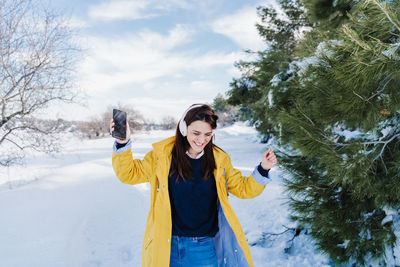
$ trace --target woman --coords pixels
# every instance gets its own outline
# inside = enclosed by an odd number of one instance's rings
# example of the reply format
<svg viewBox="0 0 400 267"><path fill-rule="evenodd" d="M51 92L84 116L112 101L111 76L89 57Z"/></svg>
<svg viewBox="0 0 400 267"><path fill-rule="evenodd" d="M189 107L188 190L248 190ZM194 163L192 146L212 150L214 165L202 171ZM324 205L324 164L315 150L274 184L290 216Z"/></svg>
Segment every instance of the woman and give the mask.
<svg viewBox="0 0 400 267"><path fill-rule="evenodd" d="M146 182L150 182L151 198L151 205L147 220L142 249L142 266L171 266L254 266L245 236L238 220L228 201L229 192L240 198L252 198L262 193L269 180L268 171L277 161L272 149L268 149L262 156L260 163L249 177L243 176L239 170L233 168L229 156L212 142L218 119L211 107L205 104L194 104L183 115L177 127L175 136L154 144L152 150L146 154L143 160L132 159L130 132L127 126L127 140L116 139L112 160L114 170L118 178L124 183L133 185ZM114 124L111 120L110 130L112 133Z"/></svg>

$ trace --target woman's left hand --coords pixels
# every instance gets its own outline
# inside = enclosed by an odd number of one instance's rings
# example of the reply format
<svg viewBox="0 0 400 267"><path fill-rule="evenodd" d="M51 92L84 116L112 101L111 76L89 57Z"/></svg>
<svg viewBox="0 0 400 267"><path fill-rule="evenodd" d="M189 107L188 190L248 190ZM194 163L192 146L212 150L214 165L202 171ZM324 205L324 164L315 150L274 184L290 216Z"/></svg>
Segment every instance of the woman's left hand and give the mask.
<svg viewBox="0 0 400 267"><path fill-rule="evenodd" d="M266 170L270 170L274 164L275 165L277 162L277 160L272 148L268 148L270 149L266 150L262 156L261 167Z"/></svg>

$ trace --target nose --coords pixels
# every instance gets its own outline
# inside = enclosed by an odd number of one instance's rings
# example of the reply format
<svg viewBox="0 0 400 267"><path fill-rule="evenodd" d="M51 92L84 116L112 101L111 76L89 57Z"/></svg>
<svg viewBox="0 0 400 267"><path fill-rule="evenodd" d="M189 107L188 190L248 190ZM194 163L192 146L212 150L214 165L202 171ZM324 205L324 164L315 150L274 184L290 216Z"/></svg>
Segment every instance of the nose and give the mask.
<svg viewBox="0 0 400 267"><path fill-rule="evenodd" d="M201 135L200 135L197 140L201 143L203 143L205 139L205 137Z"/></svg>

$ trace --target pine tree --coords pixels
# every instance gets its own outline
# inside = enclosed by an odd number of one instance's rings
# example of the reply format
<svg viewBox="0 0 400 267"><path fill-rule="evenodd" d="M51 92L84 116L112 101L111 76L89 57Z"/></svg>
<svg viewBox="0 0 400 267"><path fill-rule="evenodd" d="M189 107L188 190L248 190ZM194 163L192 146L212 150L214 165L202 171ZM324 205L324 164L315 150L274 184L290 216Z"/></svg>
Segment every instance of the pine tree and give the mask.
<svg viewBox="0 0 400 267"><path fill-rule="evenodd" d="M279 120L284 128L297 133L290 135L290 140L295 156L287 156L283 159L294 178L287 180L288 191L292 194L291 206L295 214L293 218L302 223L317 241L317 246L327 253L338 263L364 264L376 261L386 265L385 260L391 255L386 255L395 244L396 240L392 227L393 220L386 218L385 209L399 210L400 204L400 89L400 10L399 3L391 2L382 3L375 0L366 0L355 5L350 16L350 21L342 26L339 31L338 41L329 41L322 43L314 61L299 79L300 86L293 92L296 109L282 112Z"/></svg>
<svg viewBox="0 0 400 267"><path fill-rule="evenodd" d="M290 199L292 218L313 237L318 248L328 254L336 264L365 265L374 262L384 265L399 264L400 259L393 260L393 249L399 249L393 227L393 219L388 212L398 213L400 205L400 25L400 2L394 1L364 0L352 5L351 10L341 22L332 22L332 25L341 25L336 31L331 28L329 35L323 32L329 23L323 21L321 29L316 26L302 40L290 39L288 54L280 55L284 48L266 50L257 62L247 63L248 71L239 80L232 83L231 101L252 109L260 132L278 137L282 147L288 148L280 154L280 161L291 175L285 182ZM307 10L304 21L309 21L313 11ZM251 95L239 101L238 96L247 94ZM261 35L269 33L260 30ZM291 17L292 23L298 22Z"/></svg>

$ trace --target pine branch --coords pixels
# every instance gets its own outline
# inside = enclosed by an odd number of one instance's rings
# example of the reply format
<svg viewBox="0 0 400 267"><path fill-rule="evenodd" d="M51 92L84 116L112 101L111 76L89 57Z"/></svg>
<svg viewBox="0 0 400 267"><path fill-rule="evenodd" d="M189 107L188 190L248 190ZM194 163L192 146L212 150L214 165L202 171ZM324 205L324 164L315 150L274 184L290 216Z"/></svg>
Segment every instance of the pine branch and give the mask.
<svg viewBox="0 0 400 267"><path fill-rule="evenodd" d="M397 29L398 30L400 31L400 26L395 23L391 17L386 9L381 5L379 1L375 0L369 0L371 1L380 8L385 15L388 19Z"/></svg>
<svg viewBox="0 0 400 267"><path fill-rule="evenodd" d="M301 110L300 105L299 105L296 103L295 105L298 111L309 121L310 121L313 126L315 126L314 122Z"/></svg>
<svg viewBox="0 0 400 267"><path fill-rule="evenodd" d="M350 40L357 44L361 47L368 51L371 50L371 49L368 44L364 43L366 42L361 41L357 33L347 25L344 25L342 28L342 29L346 36L348 36Z"/></svg>
<svg viewBox="0 0 400 267"><path fill-rule="evenodd" d="M389 140L385 141L380 141L366 142L359 143L364 145L379 144L384 144L385 146L396 138L399 137L400 137L400 133L393 135Z"/></svg>
<svg viewBox="0 0 400 267"><path fill-rule="evenodd" d="M371 145L384 144L384 146L385 146L396 138L400 138L400 133L393 135L389 140L385 141L378 140L380 141L364 142L360 142L357 144L364 145ZM335 144L335 145L340 146L348 146L353 144L336 143Z"/></svg>
<svg viewBox="0 0 400 267"><path fill-rule="evenodd" d="M391 73L387 76L388 80L385 82L384 86L373 95L367 99L366 98L366 102L367 102L384 91L386 87L389 83L391 80L392 82L392 73Z"/></svg>
<svg viewBox="0 0 400 267"><path fill-rule="evenodd" d="M300 188L306 188L310 187L321 190L327 190L327 188L324 188L313 185L298 185L292 184L293 187Z"/></svg>
<svg viewBox="0 0 400 267"><path fill-rule="evenodd" d="M356 90L352 90L353 93L357 96L364 101L366 100L361 96L354 91Z"/></svg>
<svg viewBox="0 0 400 267"><path fill-rule="evenodd" d="M381 150L381 151L378 156L375 157L375 161L378 157L381 157L382 159L382 155L384 151L384 150L387 145L388 144L396 138L400 138L400 133L399 133L397 134L396 134L393 136L388 140L384 142L380 141L382 142L378 142L378 143L382 143L384 144ZM383 159L382 160L383 162Z"/></svg>

